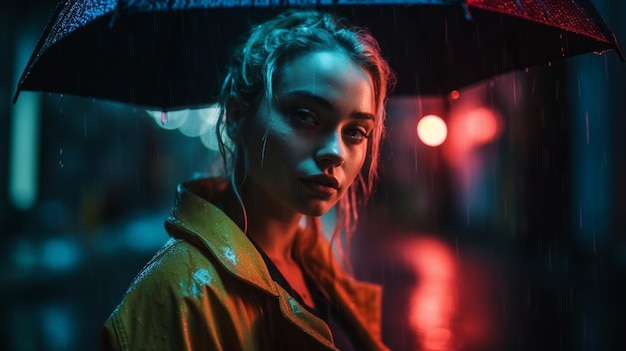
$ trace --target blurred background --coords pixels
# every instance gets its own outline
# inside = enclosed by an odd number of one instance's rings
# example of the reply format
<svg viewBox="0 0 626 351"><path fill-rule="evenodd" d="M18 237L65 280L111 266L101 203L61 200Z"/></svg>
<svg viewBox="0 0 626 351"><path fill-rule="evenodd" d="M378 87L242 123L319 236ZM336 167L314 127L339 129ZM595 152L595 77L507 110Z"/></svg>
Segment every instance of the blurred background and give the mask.
<svg viewBox="0 0 626 351"><path fill-rule="evenodd" d="M361 217L361 225L353 240L351 255L356 277L384 285L383 338L393 350L626 350L623 334L626 323L626 151L626 67L612 51L602 55L586 54L496 77L441 97L394 96L389 103L388 137L383 147L382 175L378 190ZM11 102L19 78L56 3L49 0L2 1L0 12L0 297L5 303L0 316L0 343L5 350L85 350L97 348L100 327L138 271L167 238L163 227L177 184L207 170L211 159L210 146L197 130L203 130L194 114L161 116L127 105L56 94L22 92L16 105ZM626 3L620 0L595 0L595 5L620 40L626 38Z"/></svg>

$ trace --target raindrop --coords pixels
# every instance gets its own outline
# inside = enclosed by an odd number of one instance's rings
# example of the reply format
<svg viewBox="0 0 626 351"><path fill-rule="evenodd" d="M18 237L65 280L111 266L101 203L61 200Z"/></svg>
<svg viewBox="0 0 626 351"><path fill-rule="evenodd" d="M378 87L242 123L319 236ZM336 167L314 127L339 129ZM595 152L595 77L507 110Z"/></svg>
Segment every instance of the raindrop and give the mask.
<svg viewBox="0 0 626 351"><path fill-rule="evenodd" d="M555 100L559 100L559 90L560 82L558 78L555 81Z"/></svg>
<svg viewBox="0 0 626 351"><path fill-rule="evenodd" d="M585 115L586 131L586 142L589 146L590 141L590 137L589 122L589 113L587 110Z"/></svg>
<svg viewBox="0 0 626 351"><path fill-rule="evenodd" d="M59 150L59 157L60 155L59 165L60 167L64 167L64 162L63 149L62 146Z"/></svg>
<svg viewBox="0 0 626 351"><path fill-rule="evenodd" d="M531 70L527 67L525 67L524 70L525 73L527 73Z"/></svg>
<svg viewBox="0 0 626 351"><path fill-rule="evenodd" d="M154 120L160 127L166 129L171 130L180 128L185 122L189 114L187 109L183 109L183 110L167 112L163 111L153 110L148 110L146 111Z"/></svg>
<svg viewBox="0 0 626 351"><path fill-rule="evenodd" d="M611 50L610 49L606 49L604 50L600 50L594 51L594 54L599 56L603 55L607 52Z"/></svg>
<svg viewBox="0 0 626 351"><path fill-rule="evenodd" d="M61 134L61 145L59 149L59 154L60 158L59 161L59 165L60 167L64 167L63 147L63 137ZM60 93L60 121L60 125L62 125L63 120L63 116L64 110L63 112L64 100L64 95Z"/></svg>
<svg viewBox="0 0 626 351"><path fill-rule="evenodd" d="M505 221L508 220L508 200L505 199L504 202L504 217Z"/></svg>
<svg viewBox="0 0 626 351"><path fill-rule="evenodd" d="M579 207L579 228L582 229L583 227L583 219L582 208Z"/></svg>
<svg viewBox="0 0 626 351"><path fill-rule="evenodd" d="M548 61L547 64L548 67L552 67L552 61Z"/></svg>
<svg viewBox="0 0 626 351"><path fill-rule="evenodd" d="M513 97L513 105L517 105L517 81L514 75L513 80L513 93L512 91Z"/></svg>

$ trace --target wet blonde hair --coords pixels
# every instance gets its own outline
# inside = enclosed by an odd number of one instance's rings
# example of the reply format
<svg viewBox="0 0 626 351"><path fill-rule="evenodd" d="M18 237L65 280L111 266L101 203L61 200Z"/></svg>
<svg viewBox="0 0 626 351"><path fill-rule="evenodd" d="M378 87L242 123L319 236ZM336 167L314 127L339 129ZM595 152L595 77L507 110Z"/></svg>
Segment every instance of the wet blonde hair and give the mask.
<svg viewBox="0 0 626 351"><path fill-rule="evenodd" d="M317 51L340 51L344 53L371 75L375 95L376 111L375 126L369 139L367 157L359 175L340 200L336 209L335 227L332 241L340 242L339 236L344 233L348 239L355 230L358 216L357 206L365 203L373 191L378 175L378 159L381 141L384 135L385 103L389 91L395 82L395 78L387 62L382 56L378 43L364 28L351 27L338 20L332 14L306 9L292 9L282 13L268 21L253 27L247 39L236 51L223 84L220 96L221 114L217 130L220 149L227 172L230 176L233 189L237 192L237 184L246 178L246 158L245 149L242 144L255 113L264 98L271 104L274 85L278 80L282 67L287 59ZM305 232L316 233L321 230L320 219L307 216ZM233 101L245 112L229 115L226 110ZM317 235L306 235L298 240L307 242L293 247L306 247L310 240L316 240ZM230 140L227 144L222 138L224 129ZM296 257L304 255L294 251ZM336 245L342 253L342 245Z"/></svg>

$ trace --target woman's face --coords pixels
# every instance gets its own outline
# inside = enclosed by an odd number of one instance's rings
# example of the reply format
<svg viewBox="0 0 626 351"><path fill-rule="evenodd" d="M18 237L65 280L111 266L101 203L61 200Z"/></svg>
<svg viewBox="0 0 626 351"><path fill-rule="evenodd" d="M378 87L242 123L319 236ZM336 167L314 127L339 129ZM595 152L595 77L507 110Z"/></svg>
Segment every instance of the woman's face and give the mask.
<svg viewBox="0 0 626 351"><path fill-rule="evenodd" d="M317 216L324 214L338 201L355 179L364 163L368 146L368 139L375 125L375 99L372 79L368 73L344 54L337 51L321 51L302 55L287 61L278 75L274 90L274 98L271 105L265 100L259 106L250 129L246 133L245 147L249 156L248 179L257 195L261 196L266 211L280 211L286 214L298 213Z"/></svg>

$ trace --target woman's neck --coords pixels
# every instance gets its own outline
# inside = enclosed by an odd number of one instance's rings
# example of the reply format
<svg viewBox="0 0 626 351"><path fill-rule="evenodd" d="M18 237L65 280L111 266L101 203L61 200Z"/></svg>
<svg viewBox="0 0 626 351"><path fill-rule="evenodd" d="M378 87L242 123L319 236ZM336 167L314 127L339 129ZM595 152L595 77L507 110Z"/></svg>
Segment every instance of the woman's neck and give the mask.
<svg viewBox="0 0 626 351"><path fill-rule="evenodd" d="M295 263L293 259L293 246L298 230L299 225L298 221L292 222L283 222L275 219L259 218L251 217L248 222L248 235L262 248L266 255L270 257L274 263L278 264L282 263L289 264Z"/></svg>
<svg viewBox="0 0 626 351"><path fill-rule="evenodd" d="M273 204L269 198L253 190L243 187L241 194L245 210L243 208L236 195L232 192L224 199L223 208L227 215L258 244L269 257L275 262L281 262L289 264L294 263L292 252L294 242L299 229L302 214L295 211L286 209L278 204Z"/></svg>

